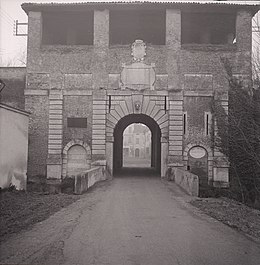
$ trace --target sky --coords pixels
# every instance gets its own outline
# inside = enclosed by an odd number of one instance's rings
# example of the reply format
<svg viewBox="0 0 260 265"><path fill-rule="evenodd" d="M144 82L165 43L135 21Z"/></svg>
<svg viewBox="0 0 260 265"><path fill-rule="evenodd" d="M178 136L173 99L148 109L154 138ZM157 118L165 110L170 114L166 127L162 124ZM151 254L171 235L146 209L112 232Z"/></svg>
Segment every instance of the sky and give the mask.
<svg viewBox="0 0 260 265"><path fill-rule="evenodd" d="M26 49L27 41L27 36L14 36L14 20L18 20L20 22L27 22L27 16L25 12L21 9L21 4L25 2L31 2L35 3L40 2L40 3L47 2L89 2L85 0L0 0L0 66L25 66ZM253 34L254 50L258 50L258 55L260 59L260 32ZM26 33L27 29L26 27L20 27L20 33ZM260 26L260 11L258 16L254 18L254 22L258 20ZM93 2L94 0L90 0Z"/></svg>
<svg viewBox="0 0 260 265"><path fill-rule="evenodd" d="M26 66L24 65L26 54L27 40L27 36L14 36L14 20L21 22L27 23L28 19L26 13L21 9L21 4L25 2L41 3L46 2L84 2L84 0L68 0L70 1L62 0L0 0L0 66ZM26 33L27 31L26 27L20 27L20 33Z"/></svg>

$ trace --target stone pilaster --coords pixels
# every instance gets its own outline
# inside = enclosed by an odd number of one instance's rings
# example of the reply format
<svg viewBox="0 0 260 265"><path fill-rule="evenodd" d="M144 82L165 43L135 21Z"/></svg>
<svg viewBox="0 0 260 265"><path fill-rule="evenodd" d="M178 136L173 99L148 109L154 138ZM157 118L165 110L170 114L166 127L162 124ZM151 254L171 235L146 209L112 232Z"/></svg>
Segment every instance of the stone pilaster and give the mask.
<svg viewBox="0 0 260 265"><path fill-rule="evenodd" d="M92 72L93 70L93 88L96 89L103 88L108 86L108 75L106 67L107 67L108 54L109 42L109 11L107 10L95 10L94 13L94 53L93 57L95 61L94 62Z"/></svg>
<svg viewBox="0 0 260 265"><path fill-rule="evenodd" d="M105 159L106 149L106 93L104 92L98 92L98 91L93 93L93 107L92 128L92 160L101 160Z"/></svg>
<svg viewBox="0 0 260 265"><path fill-rule="evenodd" d="M183 94L181 93L172 93L169 96L169 149L169 154L168 163L172 165L173 166L182 166L183 154Z"/></svg>
<svg viewBox="0 0 260 265"><path fill-rule="evenodd" d="M240 10L237 12L236 25L236 39L238 51L251 51L252 43L252 16L250 12L251 11L244 10Z"/></svg>
<svg viewBox="0 0 260 265"><path fill-rule="evenodd" d="M47 179L61 179L62 163L62 148L63 114L63 95L61 90L50 90L49 95L49 120L48 143L48 148L47 171Z"/></svg>
<svg viewBox="0 0 260 265"><path fill-rule="evenodd" d="M221 187L225 187L229 185L229 163L227 157L222 153L221 153L217 147L214 147L213 157L213 161L212 165L208 165L210 170L209 175L213 176L212 178L213 186ZM221 103L221 105L224 109L227 115L228 113L228 92L224 92L226 93L222 93L222 95L217 95L217 96ZM214 133L216 137L218 130L217 124L215 119L214 124L214 129L215 127Z"/></svg>
<svg viewBox="0 0 260 265"><path fill-rule="evenodd" d="M167 54L167 58L166 67L168 75L168 88L171 89L179 89L179 57L181 45L181 14L180 10L171 9L167 9L166 12L166 40Z"/></svg>
<svg viewBox="0 0 260 265"><path fill-rule="evenodd" d="M32 72L36 71L30 67L34 65L33 60L35 60L34 56L40 51L41 44L42 20L41 12L34 12L30 11L28 17L28 46L27 48L28 52L27 59L27 72Z"/></svg>

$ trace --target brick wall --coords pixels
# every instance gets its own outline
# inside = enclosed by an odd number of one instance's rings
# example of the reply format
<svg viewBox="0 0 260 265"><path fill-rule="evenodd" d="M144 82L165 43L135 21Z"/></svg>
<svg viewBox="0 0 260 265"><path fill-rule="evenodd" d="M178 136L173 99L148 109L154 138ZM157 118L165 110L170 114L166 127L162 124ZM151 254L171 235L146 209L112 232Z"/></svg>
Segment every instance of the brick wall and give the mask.
<svg viewBox="0 0 260 265"><path fill-rule="evenodd" d="M47 96L40 95L30 96L26 99L26 109L33 112L30 128L31 142L29 162L30 175L45 171L48 141L48 90L59 89L63 95L62 148L71 140L77 138L87 142L91 147L92 141L92 134L96 129L102 131L102 135L94 139L94 157L104 159L105 146L104 142L105 112L106 108L102 105L106 98L106 92L101 99L97 92L109 88L108 95L114 95L110 91L119 89L120 75L122 68L122 63L128 64L132 63L131 49L130 45L115 45L109 46L109 10L95 10L94 15L94 46L69 46L41 45L41 26L42 20L40 12L29 12L29 30L27 80L27 89L33 91L40 91ZM144 63L149 64L154 63L157 80L155 84L155 90L164 90L165 96L169 96L171 121L166 129L171 131L169 145L170 156L169 162L181 164L183 152L182 139L182 129L183 123L182 112L187 111L189 124L195 124L191 130L183 145L197 141L198 134L191 131L196 129L203 131L203 125L196 126L196 119L201 118L205 114L197 115L195 113L209 111L209 103L213 96L213 91L226 91L228 87L225 71L221 59L225 58L229 59L235 74L251 75L251 31L251 14L246 11L238 11L237 20L237 44L217 46L207 45L181 45L181 10L170 9L166 10L166 45L147 45ZM66 123L69 116L74 117L84 116L88 118L88 127L84 129L76 129L68 128ZM98 112L102 112L102 119L95 120L92 127L92 116L101 114ZM95 106L94 114L92 112L92 105L93 101ZM203 140L209 146L208 137ZM98 99L102 101L101 108L98 103ZM94 102L91 94L95 95ZM192 112L195 106L196 111ZM130 91L130 95L135 94Z"/></svg>
<svg viewBox="0 0 260 265"><path fill-rule="evenodd" d="M28 161L28 179L33 176L38 175L46 175L46 163L48 151L48 107L49 101L47 95L37 95L29 96L27 95L25 99L26 110L30 112L29 127L29 138Z"/></svg>
<svg viewBox="0 0 260 265"><path fill-rule="evenodd" d="M180 44L180 32L181 28L180 21L181 13L177 10L169 9L166 13L166 45L148 45L145 60L146 64L155 63L156 74L168 74L168 89L183 89L184 74L191 73L209 73L213 75L214 89L226 89L227 84L224 77L225 73L221 62L221 58L229 58L235 73L247 74L251 75L251 42L248 33L251 26L251 15L246 11L239 11L237 18L237 45L232 46L228 45L223 45L218 47L213 45L191 45L185 46ZM31 73L49 74L50 88L64 87L64 78L63 74L78 74L87 73L92 74L93 81L90 88L99 89L99 87L108 87L108 74L120 74L122 63L130 64L132 60L130 45L113 45L109 47L108 38L108 28L109 10L95 11L95 25L94 46L69 46L41 45L41 39L39 33L41 26L41 12L30 12L29 19L28 70L28 78Z"/></svg>
<svg viewBox="0 0 260 265"><path fill-rule="evenodd" d="M92 129L92 96L64 96L63 122L63 147L69 142L74 139L78 139L81 140L86 143L91 147ZM87 118L87 128L68 128L67 125L67 117L78 117Z"/></svg>

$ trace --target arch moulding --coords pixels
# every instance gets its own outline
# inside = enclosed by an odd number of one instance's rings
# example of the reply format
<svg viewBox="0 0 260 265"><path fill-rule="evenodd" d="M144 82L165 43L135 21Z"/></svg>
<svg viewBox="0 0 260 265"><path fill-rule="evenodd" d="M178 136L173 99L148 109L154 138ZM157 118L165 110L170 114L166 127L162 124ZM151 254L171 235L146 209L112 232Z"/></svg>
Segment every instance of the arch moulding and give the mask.
<svg viewBox="0 0 260 265"><path fill-rule="evenodd" d="M191 143L187 145L184 150L183 157L184 161L188 161L188 153L191 148L198 146L203 148L207 151L208 155L208 178L211 179L212 179L212 177L213 171L212 173L213 167L213 153L211 149L207 146L205 144L199 143Z"/></svg>
<svg viewBox="0 0 260 265"><path fill-rule="evenodd" d="M68 153L69 149L73 146L78 145L82 146L86 151L87 155L87 157L90 161L91 157L91 149L89 145L83 141L78 139L74 139L67 143L63 150L62 157L62 177L64 178L66 175L67 167L68 157Z"/></svg>
<svg viewBox="0 0 260 265"><path fill-rule="evenodd" d="M116 126L119 121L129 115L134 114L143 114L149 117L154 120L159 127L161 131L161 135L163 139L168 139L168 126L169 124L168 111L163 108L166 95L161 96L155 95L152 97L148 95L142 95L131 95L123 97L121 96L112 96L111 107L110 111L107 114L107 127L106 132L107 140L113 141L113 133Z"/></svg>
<svg viewBox="0 0 260 265"><path fill-rule="evenodd" d="M140 92L133 95L130 91L126 93L108 95L110 103L106 117L106 153L107 165L112 175L113 173L113 153L114 135L114 131L118 123L122 120L128 116L135 115L137 116L141 114L142 115L147 116L153 120L155 124L159 127L161 134L161 176L165 176L167 166L168 146L169 124L168 96L168 93L163 93L155 92L151 95L152 94L140 94ZM139 122L143 123L142 121Z"/></svg>

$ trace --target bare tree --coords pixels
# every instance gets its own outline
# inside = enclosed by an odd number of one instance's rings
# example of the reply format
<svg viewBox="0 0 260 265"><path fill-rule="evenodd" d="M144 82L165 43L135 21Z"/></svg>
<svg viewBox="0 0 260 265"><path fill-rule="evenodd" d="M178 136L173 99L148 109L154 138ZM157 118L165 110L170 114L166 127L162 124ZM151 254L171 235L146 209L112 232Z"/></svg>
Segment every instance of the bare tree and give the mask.
<svg viewBox="0 0 260 265"><path fill-rule="evenodd" d="M252 31L253 46L252 49L252 64L253 80L257 87L260 81L260 12L259 12L254 16L252 26L253 26Z"/></svg>
<svg viewBox="0 0 260 265"><path fill-rule="evenodd" d="M26 63L27 53L25 48L21 48L21 50L14 55L15 56L10 57L6 60L4 61L1 57L0 60L0 65L3 67L11 67L26 66Z"/></svg>
<svg viewBox="0 0 260 265"><path fill-rule="evenodd" d="M232 70L228 61L224 61L224 65L228 75L229 87L229 110L227 114L218 101L213 104L213 111L216 121L218 130L214 142L215 146L219 148L221 152L227 156L230 162L231 190L237 199L241 200L243 202L260 208L260 87L255 88L253 85L249 85L242 80L239 80L233 77Z"/></svg>

